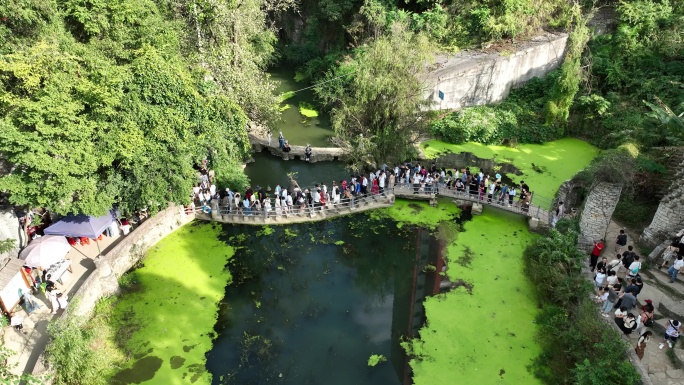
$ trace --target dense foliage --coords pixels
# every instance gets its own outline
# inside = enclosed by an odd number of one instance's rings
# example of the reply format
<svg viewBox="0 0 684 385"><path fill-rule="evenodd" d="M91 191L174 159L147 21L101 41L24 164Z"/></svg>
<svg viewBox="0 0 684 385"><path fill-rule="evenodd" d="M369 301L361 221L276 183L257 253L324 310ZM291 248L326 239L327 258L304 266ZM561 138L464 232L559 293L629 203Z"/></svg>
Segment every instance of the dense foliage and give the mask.
<svg viewBox="0 0 684 385"><path fill-rule="evenodd" d="M325 82L316 88L318 94L331 108L332 123L339 140L351 153L352 161L357 164L363 164L366 159L378 164L403 160L410 156L417 135L425 125L418 111L427 103L424 98L421 77L431 56L431 50L428 39L422 34L416 34L408 30L405 24L396 22L374 40L356 51L354 55L328 74Z"/></svg>
<svg viewBox="0 0 684 385"><path fill-rule="evenodd" d="M55 374L54 381L55 385L102 385L107 384L107 379L101 374L107 370L107 362L99 358L97 352L91 345L93 339L92 330L83 326L83 319L71 318L60 322L53 322L48 327L48 332L52 340L46 349L45 354L47 360L53 367L58 368Z"/></svg>
<svg viewBox="0 0 684 385"><path fill-rule="evenodd" d="M508 98L499 104L467 108L450 114L441 119L432 122L430 128L432 135L450 143L476 142L492 144L538 143L556 139L562 132L558 127L544 124L545 114L545 107L547 103L547 90L552 87L559 75L559 71L555 71L544 79L535 78L531 80L521 88L512 90Z"/></svg>
<svg viewBox="0 0 684 385"><path fill-rule="evenodd" d="M551 230L548 236L539 239L526 250L524 260L526 273L535 286L542 309L537 318L538 336L542 351L531 367L535 374L547 384L620 385L640 384L642 379L628 360L626 354L626 346L615 329L609 327L598 314L598 306L589 298L594 288L580 269L588 256L577 250L577 234L572 223L566 220L561 220L557 227L563 231Z"/></svg>
<svg viewBox="0 0 684 385"><path fill-rule="evenodd" d="M201 12L190 12L184 3L126 0L73 1L27 0L16 6L4 1L0 7L3 18L0 28L0 116L0 154L9 172L0 178L0 190L8 191L11 204L32 207L44 207L61 214L72 212L101 214L117 203L124 212L146 207L153 211L169 202L185 202L195 174L194 167L207 158L223 183L242 187L245 178L239 166L248 148L246 129L248 119L272 119L277 103L271 94L263 71L273 52L274 35L267 27L263 3L253 2L227 9L202 3ZM234 27L229 33L218 27L228 24ZM257 89L257 83L266 88L266 98ZM238 27L230 20L244 20Z"/></svg>

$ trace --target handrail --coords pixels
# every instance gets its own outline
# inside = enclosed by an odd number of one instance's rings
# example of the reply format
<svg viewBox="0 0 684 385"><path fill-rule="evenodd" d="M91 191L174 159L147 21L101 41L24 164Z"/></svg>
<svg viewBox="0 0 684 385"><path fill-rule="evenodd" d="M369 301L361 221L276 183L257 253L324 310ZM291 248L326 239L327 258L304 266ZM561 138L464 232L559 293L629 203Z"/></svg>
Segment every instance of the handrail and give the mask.
<svg viewBox="0 0 684 385"><path fill-rule="evenodd" d="M385 190L381 192L353 195L351 198L341 197L338 202L330 201L322 205L318 204L305 202L303 203L293 202L291 207L280 208L279 212L274 204L269 211L262 207L258 209L252 208L248 209L241 206L237 207L232 204L228 206L224 205L219 205L219 212L223 215L237 215L253 217L272 218L296 216L312 216L334 210L338 211L345 209L353 211L360 207L377 202L382 198L390 199L392 197L387 192L391 190ZM273 200L275 198L271 197L269 199Z"/></svg>
<svg viewBox="0 0 684 385"><path fill-rule="evenodd" d="M501 208L505 210L551 222L551 203L545 198L533 193L528 205L516 199L513 204L509 204L508 196L503 196L500 192L490 200L487 194L470 194L467 189L460 190L449 188L445 184L436 183L432 185L415 185L398 182L393 187L389 187L375 193L360 194L352 195L351 198L341 197L338 202L328 201L324 205L306 202L302 203L293 202L292 207L282 207L278 211L273 203L269 211L262 207L258 209L254 208L246 209L240 204L237 208L234 204L218 206L219 214L247 217L275 218L284 217L313 217L319 214L330 214L347 210L349 214L360 207L365 207L372 203L392 204L395 194L410 199L411 196L416 196L422 199L433 199L439 196L443 196L470 201ZM204 208L198 207L196 212L202 212ZM269 197L272 203L275 197ZM316 191L314 187L309 191ZM543 218L545 213L547 218Z"/></svg>

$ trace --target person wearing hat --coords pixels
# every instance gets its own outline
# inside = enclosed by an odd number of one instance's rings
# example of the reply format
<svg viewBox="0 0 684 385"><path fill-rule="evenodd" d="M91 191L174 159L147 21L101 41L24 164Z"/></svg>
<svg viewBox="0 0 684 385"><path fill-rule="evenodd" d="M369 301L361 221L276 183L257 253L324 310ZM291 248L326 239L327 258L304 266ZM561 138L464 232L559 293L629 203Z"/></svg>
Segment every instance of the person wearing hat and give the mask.
<svg viewBox="0 0 684 385"><path fill-rule="evenodd" d="M668 346L672 349L676 342L681 332L682 325L680 321L672 319L668 321L666 330L664 340L659 346L659 349L663 349L665 343L667 342Z"/></svg>

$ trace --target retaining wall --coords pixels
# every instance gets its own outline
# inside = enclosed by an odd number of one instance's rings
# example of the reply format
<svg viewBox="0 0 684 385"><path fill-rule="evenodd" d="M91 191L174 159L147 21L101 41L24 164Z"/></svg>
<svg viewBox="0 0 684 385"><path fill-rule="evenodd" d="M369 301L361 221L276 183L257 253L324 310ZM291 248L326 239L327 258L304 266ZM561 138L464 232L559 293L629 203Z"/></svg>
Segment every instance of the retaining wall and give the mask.
<svg viewBox="0 0 684 385"><path fill-rule="evenodd" d="M436 63L437 69L430 71L426 81L428 89L426 96L432 103L428 109L434 110L445 109L455 109L498 102L507 97L511 89L535 77L543 77L561 64L564 58L568 35L564 33L554 34L548 33L511 47L509 51L489 52L485 50L471 51L463 51L451 56L442 56L437 58ZM444 94L444 100L439 99L439 90Z"/></svg>
<svg viewBox="0 0 684 385"><path fill-rule="evenodd" d="M580 246L589 248L596 241L604 238L614 210L618 202L623 186L619 184L604 183L602 182L595 185L590 191L580 218Z"/></svg>
<svg viewBox="0 0 684 385"><path fill-rule="evenodd" d="M118 278L128 271L144 256L146 252L160 240L184 224L194 219L194 215L186 215L181 206L172 206L160 212L141 223L138 227L102 256L95 260L96 268L84 282L73 297L72 302L68 309L68 313L87 317L92 311L100 298L114 294L118 291Z"/></svg>

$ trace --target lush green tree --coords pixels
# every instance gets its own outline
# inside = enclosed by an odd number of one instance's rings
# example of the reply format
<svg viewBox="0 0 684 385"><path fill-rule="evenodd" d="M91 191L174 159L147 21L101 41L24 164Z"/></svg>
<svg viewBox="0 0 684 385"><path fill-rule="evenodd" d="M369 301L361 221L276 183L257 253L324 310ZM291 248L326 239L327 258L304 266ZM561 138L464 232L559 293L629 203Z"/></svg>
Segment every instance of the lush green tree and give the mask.
<svg viewBox="0 0 684 385"><path fill-rule="evenodd" d="M426 123L419 112L426 104L424 86L421 80L432 57L431 45L425 35L412 33L402 23L394 23L388 33L356 50L353 56L329 73L325 82L316 88L318 94L331 108L332 124L339 139L353 153L360 152L360 157L369 156L371 161L378 163L396 161L407 157L413 150L412 146L420 132L424 129ZM357 145L362 138L370 139L374 145L370 148Z"/></svg>
<svg viewBox="0 0 684 385"><path fill-rule="evenodd" d="M103 385L107 383L107 379L102 374L106 372L106 363L98 358L97 351L91 345L93 341L92 330L83 326L84 320L75 318L69 318L62 321L53 322L48 325L48 332L52 341L46 346L45 354L47 361L57 370L53 382L58 385Z"/></svg>

